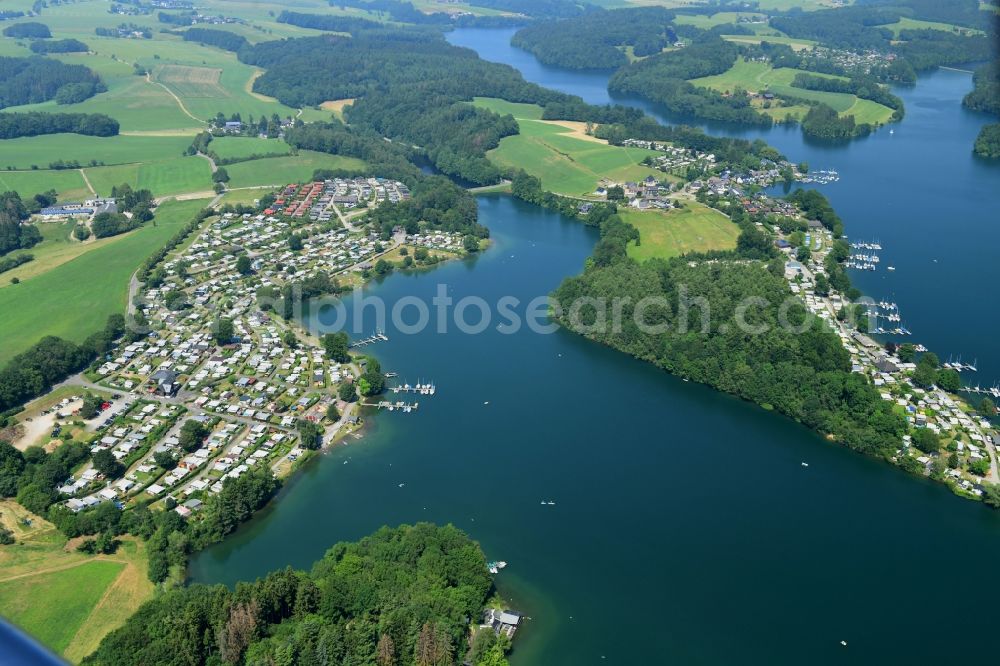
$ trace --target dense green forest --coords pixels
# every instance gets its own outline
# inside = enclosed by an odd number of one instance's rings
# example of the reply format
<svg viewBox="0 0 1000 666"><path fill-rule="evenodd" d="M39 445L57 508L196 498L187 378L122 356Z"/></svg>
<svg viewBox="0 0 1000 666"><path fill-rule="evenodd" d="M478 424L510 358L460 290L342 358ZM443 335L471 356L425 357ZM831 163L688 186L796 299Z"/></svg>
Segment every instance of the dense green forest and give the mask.
<svg viewBox="0 0 1000 666"><path fill-rule="evenodd" d="M91 136L106 137L117 135L119 131L119 122L103 114L27 112L29 113L8 113L0 114L0 139L61 133L73 133Z"/></svg>
<svg viewBox="0 0 1000 666"><path fill-rule="evenodd" d="M3 31L3 35L13 38L44 39L51 37L50 29L44 24L37 22L23 22L6 27Z"/></svg>
<svg viewBox="0 0 1000 666"><path fill-rule="evenodd" d="M974 152L979 156L992 159L1000 159L1000 123L995 123L986 125L981 129L976 139L974 146Z"/></svg>
<svg viewBox="0 0 1000 666"><path fill-rule="evenodd" d="M635 56L646 56L659 53L677 39L670 22L675 14L661 7L645 7L591 12L572 19L539 22L521 29L513 36L511 43L532 53L544 64L577 69L602 68L615 68L629 63L623 47L632 45Z"/></svg>
<svg viewBox="0 0 1000 666"><path fill-rule="evenodd" d="M308 573L287 568L250 583L239 583L232 591L222 586L195 585L171 591L146 603L121 627L105 637L96 651L82 662L90 666L146 666L150 664L366 664L384 666L441 666L462 662L467 656L470 623L479 618L493 585L480 547L455 527L425 524L385 528L355 543L336 543ZM468 657L475 664L504 664L502 648L477 640L482 645Z"/></svg>
<svg viewBox="0 0 1000 666"><path fill-rule="evenodd" d="M441 172L478 184L498 183L502 172L485 158L485 152L499 144L500 139L519 131L513 117L506 117L466 104L475 96L496 97L518 102L548 103L580 100L527 83L515 69L479 59L475 52L449 45L438 32L408 29L360 31L352 37L323 36L263 43L239 52L242 61L267 69L255 82L254 90L276 97L289 106L314 105L329 99L358 98L346 113L351 126L420 147Z"/></svg>
<svg viewBox="0 0 1000 666"><path fill-rule="evenodd" d="M690 263L690 257L636 263L624 251L635 230L602 208L601 237L582 275L565 280L553 296L564 308L580 299L625 299L621 330L597 325L593 311L583 307L576 329L587 337L653 363L664 369L775 410L864 453L887 458L897 450L906 426L863 376L851 372L850 359L835 333L824 323L806 312L801 303L786 312L790 324L804 332L793 331L780 324L782 304L793 298L783 275L783 262L775 254L770 237L745 223L733 258L765 261L722 261ZM642 331L634 320L635 304L648 296L668 305L649 308L641 319L645 324L658 327L658 332ZM740 322L737 306L752 298L761 305L745 313L742 321L760 333L751 335ZM573 324L564 310L559 320L570 328Z"/></svg>
<svg viewBox="0 0 1000 666"><path fill-rule="evenodd" d="M376 29L384 27L381 23L363 18L348 16L322 15L286 11L281 12L277 18L277 22L313 29L335 32L353 33L363 29Z"/></svg>
<svg viewBox="0 0 1000 666"><path fill-rule="evenodd" d="M42 240L41 234L35 225L21 224L28 216L27 209L21 201L17 192L4 192L0 197L0 257L14 250L31 248Z"/></svg>
<svg viewBox="0 0 1000 666"><path fill-rule="evenodd" d="M209 28L191 28L180 33L183 39L233 52L237 52L246 47L249 46L249 42L241 35L228 31Z"/></svg>
<svg viewBox="0 0 1000 666"><path fill-rule="evenodd" d="M100 78L86 66L65 64L56 60L40 57L0 57L0 108L62 99L80 101L77 97L84 94L88 97L105 90Z"/></svg>
<svg viewBox="0 0 1000 666"><path fill-rule="evenodd" d="M808 136L829 140L840 141L869 134L873 129L871 125L866 123L857 123L852 115L841 116L833 109L826 104L814 103L801 121L802 130Z"/></svg>
<svg viewBox="0 0 1000 666"><path fill-rule="evenodd" d="M974 89L965 96L962 103L968 108L989 113L1000 116L1000 60L996 60L976 69L973 76Z"/></svg>
<svg viewBox="0 0 1000 666"><path fill-rule="evenodd" d="M86 52L90 49L85 43L75 39L62 39L58 40L37 40L32 42L29 48L33 52L37 54Z"/></svg>
<svg viewBox="0 0 1000 666"><path fill-rule="evenodd" d="M618 70L609 82L609 91L618 94L634 94L664 105L672 112L708 119L766 126L772 123L771 118L752 109L747 95L734 95L727 97L713 90L697 87L685 80L724 73L733 65L739 54L739 46L712 34L704 34L684 49L658 54L625 66Z"/></svg>

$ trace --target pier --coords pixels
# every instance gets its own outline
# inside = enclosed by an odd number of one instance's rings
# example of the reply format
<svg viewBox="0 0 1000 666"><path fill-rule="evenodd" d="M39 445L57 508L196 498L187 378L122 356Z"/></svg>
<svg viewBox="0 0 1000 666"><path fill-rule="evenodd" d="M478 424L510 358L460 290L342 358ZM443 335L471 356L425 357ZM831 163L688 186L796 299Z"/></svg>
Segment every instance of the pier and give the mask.
<svg viewBox="0 0 1000 666"><path fill-rule="evenodd" d="M390 411L401 411L405 413L409 413L417 409L419 403L408 403L400 401L395 402L385 401L380 401L375 406L380 410L384 409Z"/></svg>
<svg viewBox="0 0 1000 666"><path fill-rule="evenodd" d="M436 386L432 383L418 383L414 385L406 384L389 387L391 388L388 389L394 393L411 393L423 395L434 395L436 392Z"/></svg>
<svg viewBox="0 0 1000 666"><path fill-rule="evenodd" d="M350 344L350 348L359 348L382 341L388 341L389 338L382 332L380 331L368 337L354 342Z"/></svg>

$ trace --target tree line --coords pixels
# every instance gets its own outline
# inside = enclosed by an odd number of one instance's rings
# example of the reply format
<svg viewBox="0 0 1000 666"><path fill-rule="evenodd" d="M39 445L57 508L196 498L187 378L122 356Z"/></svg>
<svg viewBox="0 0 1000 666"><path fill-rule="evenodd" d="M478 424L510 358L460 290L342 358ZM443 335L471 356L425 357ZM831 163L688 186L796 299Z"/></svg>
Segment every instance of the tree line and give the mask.
<svg viewBox="0 0 1000 666"><path fill-rule="evenodd" d="M649 56L660 52L678 38L670 23L675 13L660 7L642 7L589 12L570 19L537 22L519 30L511 39L511 44L531 52L544 64L575 69L610 69L625 65L630 61L623 48L630 45L635 56Z"/></svg>
<svg viewBox="0 0 1000 666"><path fill-rule="evenodd" d="M60 103L73 103L68 100L81 101L80 96L85 95L84 99L106 89L100 78L86 66L65 64L57 60L39 57L12 57L0 56L0 108L43 102L55 99Z"/></svg>
<svg viewBox="0 0 1000 666"><path fill-rule="evenodd" d="M468 649L469 623L480 616L492 585L481 548L454 526L439 527L425 523L391 529L387 527L355 543L336 543L307 573L289 568L272 572L252 583L238 583L235 589L197 584L168 592L144 604L123 626L107 635L95 652L82 662L87 665L120 666L159 663L273 664L284 663L318 664L322 663L371 664L381 666L435 666L462 662L506 666L502 647L493 636L483 636L477 651Z"/></svg>
<svg viewBox="0 0 1000 666"><path fill-rule="evenodd" d="M733 258L753 261L691 261L692 257L636 262L627 256L626 244L635 237L618 216L602 213L601 238L582 275L565 280L554 295L559 303L573 303L582 298L627 299L620 333L600 327L582 331L590 338L650 362L677 375L700 382L782 413L861 452L887 458L896 451L907 426L863 376L851 372L850 358L835 333L800 305L786 313L791 324L805 330L798 334L779 324L781 306L791 295L783 276L783 262L776 256L770 237L745 222ZM748 336L733 324L738 304L750 298L762 299L744 321L752 326L767 326L766 333ZM662 332L643 331L633 322L634 304L645 297L656 297L668 305L649 310L643 318L647 324L660 325ZM583 326L593 325L595 314L582 312ZM569 327L572 323L563 314L561 322ZM702 319L710 314L707 328Z"/></svg>
<svg viewBox="0 0 1000 666"><path fill-rule="evenodd" d="M0 114L0 139L8 139L62 133L70 133L101 137L116 136L119 132L119 125L118 121L104 114L71 113L14 112Z"/></svg>
<svg viewBox="0 0 1000 666"><path fill-rule="evenodd" d="M770 117L755 110L745 94L724 95L716 91L691 84L688 80L723 73L733 66L739 54L738 46L714 34L705 33L683 49L651 56L620 68L609 81L608 88L612 93L637 95L663 105L674 113L715 120L765 126L773 124Z"/></svg>
<svg viewBox="0 0 1000 666"><path fill-rule="evenodd" d="M3 35L13 38L44 39L51 37L51 32L47 25L39 22L23 22L14 24L4 28Z"/></svg>

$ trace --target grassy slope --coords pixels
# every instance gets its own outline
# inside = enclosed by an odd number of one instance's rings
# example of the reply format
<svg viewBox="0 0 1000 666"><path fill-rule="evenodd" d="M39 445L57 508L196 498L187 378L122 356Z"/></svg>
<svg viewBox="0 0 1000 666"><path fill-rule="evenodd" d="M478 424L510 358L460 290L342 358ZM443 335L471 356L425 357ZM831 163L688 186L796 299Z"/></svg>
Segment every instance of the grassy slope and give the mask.
<svg viewBox="0 0 1000 666"><path fill-rule="evenodd" d="M108 315L124 311L127 299L127 287L131 275L145 258L169 239L205 205L205 200L164 203L157 212L155 227L151 222L131 233L112 239L103 245L18 285L12 285L6 280L0 283L0 334L0 366L45 335L55 335L79 342L104 325Z"/></svg>
<svg viewBox="0 0 1000 666"><path fill-rule="evenodd" d="M535 105L513 104L500 100L477 99L474 104L515 114L520 126L520 134L502 139L500 146L488 153L489 159L502 166L519 167L540 178L545 189L558 193L575 196L591 194L603 177L618 181L639 180L649 175L662 178L663 174L640 163L652 152L642 149L611 146L600 142L573 137L569 128L538 120L542 110Z"/></svg>
<svg viewBox="0 0 1000 666"><path fill-rule="evenodd" d="M85 170L94 189L101 195L108 196L113 186L128 183L134 188L143 188L151 190L155 196L160 197L188 192L209 191L212 186L210 165L206 159L196 156L173 158L154 162L90 168Z"/></svg>
<svg viewBox="0 0 1000 666"><path fill-rule="evenodd" d="M858 122L872 122L885 123L891 118L892 110L880 104L859 98L851 94L807 90L793 87L791 83L799 70L788 68L773 69L768 63L749 62L739 59L731 68L722 74L690 80L693 84L722 91L731 91L738 87L753 92L768 90L779 96L786 95L823 102L842 115L853 114ZM839 78L828 75L817 74L829 78ZM787 112L787 108L780 113Z"/></svg>
<svg viewBox="0 0 1000 666"><path fill-rule="evenodd" d="M253 137L223 137L214 139L211 143L210 149L223 159L246 158L252 155L286 155L291 151L291 147L280 139L264 139Z"/></svg>
<svg viewBox="0 0 1000 666"><path fill-rule="evenodd" d="M95 558L75 552L49 522L30 514L12 500L0 500L0 523L14 531L18 544L0 548L0 614L16 623L49 647L75 663L94 650L102 637L122 624L141 604L152 596L153 586L146 577L145 546L133 541L125 541L114 555ZM32 518L32 526L26 528L19 520L24 517Z"/></svg>
<svg viewBox="0 0 1000 666"><path fill-rule="evenodd" d="M5 191L13 190L18 191L23 199L29 198L36 194L52 189L56 190L61 201L81 200L89 196L90 192L78 170L63 170L57 171L39 170L37 171L0 171L0 186Z"/></svg>
<svg viewBox="0 0 1000 666"><path fill-rule="evenodd" d="M7 582L0 583L0 608L4 609L4 616L24 629L54 651L60 653L67 648L74 635L113 581L121 574L124 564L106 561L91 561L71 568L39 574Z"/></svg>
<svg viewBox="0 0 1000 666"><path fill-rule="evenodd" d="M694 202L686 202L686 209L667 212L620 209L620 216L627 222L635 226L640 231L640 244L629 243L628 255L640 261L652 258L667 258L695 251L722 250L735 248L739 230L727 217L715 210Z"/></svg>
<svg viewBox="0 0 1000 666"><path fill-rule="evenodd" d="M301 151L297 156L268 158L229 165L225 167L230 177L229 187L246 187L266 185L279 185L311 179L313 172L317 169L363 169L366 163L359 159L309 151Z"/></svg>
<svg viewBox="0 0 1000 666"><path fill-rule="evenodd" d="M104 138L69 134L56 134L36 137L25 137L0 141L0 169L11 165L16 169L29 169L33 164L43 168L55 160L76 161L85 166L93 159L108 165L142 161L149 161L180 157L191 142L191 137L179 136L117 136Z"/></svg>

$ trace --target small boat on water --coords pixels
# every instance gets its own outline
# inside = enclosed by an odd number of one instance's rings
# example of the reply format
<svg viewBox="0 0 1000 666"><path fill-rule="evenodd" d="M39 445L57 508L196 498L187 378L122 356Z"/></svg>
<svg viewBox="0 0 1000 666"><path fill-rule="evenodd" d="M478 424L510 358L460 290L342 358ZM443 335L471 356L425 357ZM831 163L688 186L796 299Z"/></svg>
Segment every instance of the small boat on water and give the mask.
<svg viewBox="0 0 1000 666"><path fill-rule="evenodd" d="M893 266L887 266L887 270L890 271L895 271L895 267Z"/></svg>
<svg viewBox="0 0 1000 666"><path fill-rule="evenodd" d="M492 561L487 564L489 570L491 574L497 574L499 571L507 566L507 563L504 561Z"/></svg>
<svg viewBox="0 0 1000 666"><path fill-rule="evenodd" d="M809 467L809 464L805 462L801 462L801 466L804 467Z"/></svg>

